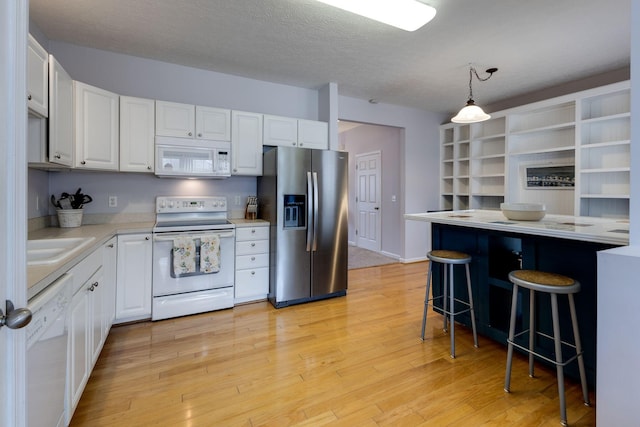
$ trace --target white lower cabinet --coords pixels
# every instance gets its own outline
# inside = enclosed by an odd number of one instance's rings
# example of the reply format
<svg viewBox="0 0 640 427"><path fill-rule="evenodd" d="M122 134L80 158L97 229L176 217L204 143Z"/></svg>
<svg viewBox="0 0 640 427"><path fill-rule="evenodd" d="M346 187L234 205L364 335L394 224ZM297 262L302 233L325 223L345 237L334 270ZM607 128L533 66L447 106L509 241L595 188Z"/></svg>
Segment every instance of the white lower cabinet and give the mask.
<svg viewBox="0 0 640 427"><path fill-rule="evenodd" d="M236 232L236 262L235 285L235 294L234 303L241 303L259 300L263 300L267 297L269 290L269 223L266 222L246 227L237 227Z"/></svg>
<svg viewBox="0 0 640 427"><path fill-rule="evenodd" d="M70 270L73 279L73 295L68 316L69 338L67 373L66 420L69 423L86 385L91 372L106 338L106 333L103 327L104 315L104 299L107 292L103 282L104 272L102 267L103 257L103 248L96 250L90 255Z"/></svg>
<svg viewBox="0 0 640 427"><path fill-rule="evenodd" d="M118 236L117 247L117 282L115 323L121 323L131 321L151 318L152 296L152 238L150 233L143 233L139 234L126 234Z"/></svg>

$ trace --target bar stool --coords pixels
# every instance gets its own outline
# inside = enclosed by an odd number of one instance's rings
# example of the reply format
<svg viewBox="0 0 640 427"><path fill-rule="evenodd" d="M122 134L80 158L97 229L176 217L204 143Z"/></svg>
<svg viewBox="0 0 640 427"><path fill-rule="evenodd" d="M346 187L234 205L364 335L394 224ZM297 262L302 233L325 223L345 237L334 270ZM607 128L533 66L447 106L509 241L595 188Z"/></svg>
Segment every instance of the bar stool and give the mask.
<svg viewBox="0 0 640 427"><path fill-rule="evenodd" d="M514 346L529 354L529 376L534 377L534 355L556 365L559 397L560 401L561 424L567 426L563 367L577 358L585 406L590 406L589 400L583 356L573 295L580 291L581 286L579 282L571 278L557 274L532 270L517 270L509 273L509 280L513 283L512 306L511 306L507 361L504 391L509 392L513 350ZM553 327L553 337L535 330L535 292L543 292L550 295ZM557 297L560 293L567 295L570 309L574 338L574 344L561 341ZM519 286L530 290L529 319L529 329L515 334L515 328ZM534 351L534 339L536 334L554 340L555 361ZM576 354L563 362L562 358L562 344L575 349ZM528 332L529 341L528 348L514 342L515 338Z"/></svg>
<svg viewBox="0 0 640 427"><path fill-rule="evenodd" d="M472 259L470 255L462 252L447 250L432 250L427 255L429 263L422 326L421 337L424 341L428 305L433 307L433 301L437 299L443 299L442 308L434 307L443 313L444 317L444 323L443 327L445 332L447 331L447 321L450 325L450 338L451 342L450 347L451 358L455 358L455 315L470 311L474 341L474 346L478 348L478 343L470 277L469 265ZM468 296L468 301L463 301L454 297L454 265L465 265ZM443 295L433 298L429 298L432 273L432 266L434 262L446 265L444 269ZM454 307L455 301L462 304L467 307L456 312ZM447 294L449 290L449 299L447 299ZM449 309L445 308L449 302Z"/></svg>

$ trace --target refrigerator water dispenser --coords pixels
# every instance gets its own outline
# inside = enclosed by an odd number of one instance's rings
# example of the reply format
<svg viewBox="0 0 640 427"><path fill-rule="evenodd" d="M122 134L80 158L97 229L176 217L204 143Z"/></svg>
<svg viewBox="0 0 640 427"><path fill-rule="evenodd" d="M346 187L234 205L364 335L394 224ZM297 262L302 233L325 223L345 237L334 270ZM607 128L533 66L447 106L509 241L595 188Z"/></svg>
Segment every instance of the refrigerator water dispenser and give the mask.
<svg viewBox="0 0 640 427"><path fill-rule="evenodd" d="M306 201L306 195L284 195L284 228L303 228L307 225L305 223Z"/></svg>

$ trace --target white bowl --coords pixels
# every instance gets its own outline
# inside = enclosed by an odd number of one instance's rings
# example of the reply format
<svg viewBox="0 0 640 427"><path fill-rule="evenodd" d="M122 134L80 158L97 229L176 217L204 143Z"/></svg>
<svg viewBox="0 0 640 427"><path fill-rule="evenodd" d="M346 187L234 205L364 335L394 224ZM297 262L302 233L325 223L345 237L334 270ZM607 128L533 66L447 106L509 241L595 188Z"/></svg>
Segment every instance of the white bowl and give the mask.
<svg viewBox="0 0 640 427"><path fill-rule="evenodd" d="M510 220L533 221L541 220L545 215L545 211L546 209L544 204L536 203L501 203L500 207L504 216Z"/></svg>

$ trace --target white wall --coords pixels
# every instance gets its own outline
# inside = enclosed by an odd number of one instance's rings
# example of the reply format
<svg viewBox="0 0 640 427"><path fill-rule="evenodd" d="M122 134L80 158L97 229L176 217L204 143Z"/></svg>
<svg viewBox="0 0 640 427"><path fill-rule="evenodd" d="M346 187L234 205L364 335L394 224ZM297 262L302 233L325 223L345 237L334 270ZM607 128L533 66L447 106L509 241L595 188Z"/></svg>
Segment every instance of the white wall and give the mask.
<svg viewBox="0 0 640 427"><path fill-rule="evenodd" d="M402 134L402 129L396 127L373 125L362 125L339 134L340 145L349 155L349 242L356 241L355 228L357 219L355 199L357 195L357 188L355 164L357 155L377 151L381 151L381 229L381 250L386 253L398 257L402 254L401 237L398 232L402 227L404 220L401 213L401 209L403 197L401 189L401 157L403 141ZM395 196L396 202L391 200Z"/></svg>
<svg viewBox="0 0 640 427"><path fill-rule="evenodd" d="M384 125L403 128L404 142L400 168L401 185L404 196L400 214L422 212L439 209L439 126L448 116L384 103L372 104L364 100L339 96L338 116L342 120ZM415 221L402 221L398 231L401 238L401 246L405 251L401 254L402 260L407 261L426 259L426 252L430 249L429 224ZM424 239L415 237L424 235Z"/></svg>

